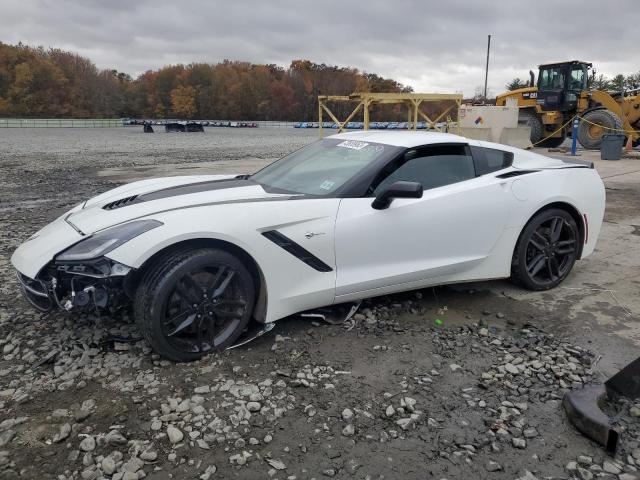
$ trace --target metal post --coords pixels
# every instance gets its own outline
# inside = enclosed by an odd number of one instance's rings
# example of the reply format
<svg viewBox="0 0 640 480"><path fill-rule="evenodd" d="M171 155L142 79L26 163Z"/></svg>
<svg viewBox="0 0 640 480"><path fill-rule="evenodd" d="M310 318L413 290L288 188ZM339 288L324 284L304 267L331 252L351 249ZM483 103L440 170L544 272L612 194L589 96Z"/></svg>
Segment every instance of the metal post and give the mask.
<svg viewBox="0 0 640 480"><path fill-rule="evenodd" d="M571 155L576 157L577 141L578 131L579 119L580 118L576 117L573 122L572 132L572 136Z"/></svg>
<svg viewBox="0 0 640 480"><path fill-rule="evenodd" d="M487 97L487 85L488 77L489 59L490 51L491 35L488 35L487 55L486 60L485 78L484 89L484 100L486 103Z"/></svg>
<svg viewBox="0 0 640 480"><path fill-rule="evenodd" d="M369 130L369 99L366 98L362 100L364 107L363 124L364 122L363 129L364 130Z"/></svg>

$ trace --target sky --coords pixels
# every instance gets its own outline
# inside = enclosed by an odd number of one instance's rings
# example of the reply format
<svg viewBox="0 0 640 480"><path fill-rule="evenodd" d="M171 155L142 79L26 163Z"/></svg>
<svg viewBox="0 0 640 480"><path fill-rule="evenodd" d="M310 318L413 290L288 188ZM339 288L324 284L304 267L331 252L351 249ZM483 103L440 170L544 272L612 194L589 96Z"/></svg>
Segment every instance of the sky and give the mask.
<svg viewBox="0 0 640 480"><path fill-rule="evenodd" d="M226 59L288 66L293 59L307 59L317 63L346 66L392 78L421 92L462 92L468 97L483 85L488 34L492 34L488 86L494 95L503 91L506 83L516 77L527 80L529 68L537 71L537 64L573 59L593 62L598 74L634 73L640 70L640 55L637 32L640 25L640 0L552 0L526 1L482 0L320 0L60 0L0 0L0 41L11 44L21 42L33 46L55 47L73 51L90 58L101 68L113 68L136 76L144 71L176 63L207 62L214 63Z"/></svg>

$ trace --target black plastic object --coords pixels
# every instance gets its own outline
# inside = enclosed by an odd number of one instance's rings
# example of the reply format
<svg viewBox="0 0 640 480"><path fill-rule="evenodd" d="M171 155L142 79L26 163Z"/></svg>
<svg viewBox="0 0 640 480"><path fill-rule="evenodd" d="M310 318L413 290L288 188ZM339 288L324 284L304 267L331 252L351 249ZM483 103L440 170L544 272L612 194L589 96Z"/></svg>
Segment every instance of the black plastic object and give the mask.
<svg viewBox="0 0 640 480"><path fill-rule="evenodd" d="M166 124L165 125L165 132L170 133L185 132L187 127L183 124L179 123L168 123Z"/></svg>
<svg viewBox="0 0 640 480"><path fill-rule="evenodd" d="M602 445L611 454L615 453L618 441L619 435L617 431L611 427L610 420L603 412L600 407L607 397L607 391L605 385L594 385L580 390L576 390L566 393L563 400L563 406L570 421L582 434Z"/></svg>
<svg viewBox="0 0 640 480"><path fill-rule="evenodd" d="M263 236L271 241L314 269L321 272L328 272L332 271L332 268L303 247L276 230L272 230L261 233Z"/></svg>
<svg viewBox="0 0 640 480"><path fill-rule="evenodd" d="M601 145L601 160L617 160L621 159L622 154L622 150L625 140L625 136L621 134L604 134Z"/></svg>
<svg viewBox="0 0 640 480"><path fill-rule="evenodd" d="M132 195L134 196L125 197L121 199L105 204L102 208L105 210L111 210L126 206L131 204L135 201L138 196L139 195Z"/></svg>
<svg viewBox="0 0 640 480"><path fill-rule="evenodd" d="M423 188L421 184L416 182L402 181L396 181L378 195L372 203L372 208L379 210L388 208L394 198L421 198L423 194Z"/></svg>
<svg viewBox="0 0 640 480"><path fill-rule="evenodd" d="M198 123L190 122L192 123L187 123L185 127L186 128L186 132L204 132L204 128L202 124Z"/></svg>
<svg viewBox="0 0 640 480"><path fill-rule="evenodd" d="M604 385L590 386L580 390L576 390L566 393L563 400L564 408L570 421L581 433L604 446L609 453L615 453L619 437L619 433L612 428L610 420L601 410L602 403L607 399L614 399L620 396L624 396L632 400L640 398L640 358L637 358L606 381Z"/></svg>
<svg viewBox="0 0 640 480"><path fill-rule="evenodd" d="M504 179L528 174L539 172L539 170L514 170L498 175L496 175L496 178Z"/></svg>
<svg viewBox="0 0 640 480"><path fill-rule="evenodd" d="M617 373L610 378L605 383L606 389L610 397L613 395L624 396L633 399L640 397L640 357L630 363Z"/></svg>

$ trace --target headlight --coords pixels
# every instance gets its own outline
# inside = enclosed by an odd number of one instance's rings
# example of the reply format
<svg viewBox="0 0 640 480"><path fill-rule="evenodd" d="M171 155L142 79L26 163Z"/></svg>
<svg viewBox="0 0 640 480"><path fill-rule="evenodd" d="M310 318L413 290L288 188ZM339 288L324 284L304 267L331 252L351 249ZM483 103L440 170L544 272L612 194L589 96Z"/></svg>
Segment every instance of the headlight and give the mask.
<svg viewBox="0 0 640 480"><path fill-rule="evenodd" d="M55 260L62 261L76 261L93 259L102 256L134 238L150 230L163 225L163 223L156 220L139 220L109 228L94 235L74 245L57 256Z"/></svg>

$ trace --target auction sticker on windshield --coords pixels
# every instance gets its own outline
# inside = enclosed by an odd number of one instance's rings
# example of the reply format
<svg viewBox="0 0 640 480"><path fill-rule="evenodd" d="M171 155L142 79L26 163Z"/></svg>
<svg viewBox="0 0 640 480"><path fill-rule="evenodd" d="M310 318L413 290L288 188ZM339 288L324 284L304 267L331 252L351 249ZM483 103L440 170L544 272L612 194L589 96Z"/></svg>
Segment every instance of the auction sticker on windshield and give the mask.
<svg viewBox="0 0 640 480"><path fill-rule="evenodd" d="M336 145L336 146L358 150L360 150L364 148L369 145L369 144L370 143L353 140L346 140Z"/></svg>
<svg viewBox="0 0 640 480"><path fill-rule="evenodd" d="M321 189L326 190L330 190L334 187L335 183L335 182L327 180L325 180L320 186Z"/></svg>

